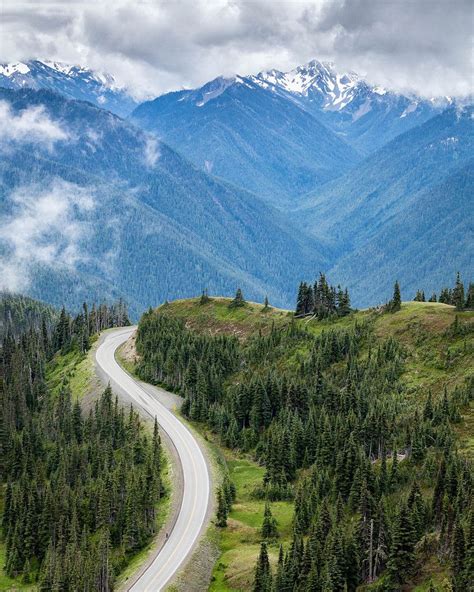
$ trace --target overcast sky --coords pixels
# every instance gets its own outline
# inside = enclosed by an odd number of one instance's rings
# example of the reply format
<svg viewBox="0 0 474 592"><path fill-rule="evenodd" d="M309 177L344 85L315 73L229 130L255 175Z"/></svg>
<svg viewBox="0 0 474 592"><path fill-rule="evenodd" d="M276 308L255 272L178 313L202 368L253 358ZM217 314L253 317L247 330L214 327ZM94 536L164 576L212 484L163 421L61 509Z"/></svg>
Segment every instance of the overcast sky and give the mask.
<svg viewBox="0 0 474 592"><path fill-rule="evenodd" d="M142 0L42 1L0 0L0 62L20 61L37 57L80 64L110 72L121 82L142 95L146 93L156 94L176 88L197 86L221 74L248 74L271 68L287 70L314 58L334 61L339 70L351 69L364 75L371 81L399 90L411 90L426 96L445 95L462 96L473 92L473 53L474 3L470 0L320 0L306 1L282 0L220 0L146 1Z"/></svg>

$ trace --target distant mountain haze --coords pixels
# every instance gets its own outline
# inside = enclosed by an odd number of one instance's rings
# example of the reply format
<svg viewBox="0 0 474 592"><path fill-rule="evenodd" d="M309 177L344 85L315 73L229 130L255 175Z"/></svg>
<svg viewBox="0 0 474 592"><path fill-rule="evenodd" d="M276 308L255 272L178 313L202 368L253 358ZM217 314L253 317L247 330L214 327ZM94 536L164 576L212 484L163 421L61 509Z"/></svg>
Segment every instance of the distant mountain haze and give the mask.
<svg viewBox="0 0 474 592"><path fill-rule="evenodd" d="M404 297L410 298L419 287L428 291L451 282L457 269L469 280L474 274L472 157L473 117L470 104L459 105L447 98L429 100L399 94L368 84L355 73L338 73L331 64L314 61L286 73L273 70L252 76L220 77L197 89L172 92L138 105L126 89L118 88L112 76L58 63L33 61L0 66L0 130L2 137L0 172L0 267L3 289L16 289L53 303L79 304L85 297L125 297L134 313L165 299L195 295L205 288L212 293L232 294L239 285L250 299L262 300L267 294L273 304L293 308L294 286L302 279L313 279L320 270L328 272L331 282L349 286L356 307L375 304L389 298L395 278L400 280Z"/></svg>
<svg viewBox="0 0 474 592"><path fill-rule="evenodd" d="M67 137L56 142L53 148L24 140L12 140L2 155L0 170L1 219L4 232L0 232L2 259L28 277L27 292L50 302L59 303L64 299L76 305L88 294L125 297L135 312L164 299L191 295L206 288L213 293L231 293L238 284L254 299L263 299L266 294L276 303L285 304L290 300L295 282L315 268L327 267L329 250L312 237L302 235L278 212L251 194L222 182L197 169L166 145L120 118L90 104L66 99L51 91L0 90L0 101L8 102L15 118L42 105L50 125L60 125ZM12 235L17 228L33 224L39 228L19 244ZM46 206L55 214L49 224L39 222ZM63 227L77 237L73 244L62 232ZM70 260L61 256L65 247L72 251Z"/></svg>

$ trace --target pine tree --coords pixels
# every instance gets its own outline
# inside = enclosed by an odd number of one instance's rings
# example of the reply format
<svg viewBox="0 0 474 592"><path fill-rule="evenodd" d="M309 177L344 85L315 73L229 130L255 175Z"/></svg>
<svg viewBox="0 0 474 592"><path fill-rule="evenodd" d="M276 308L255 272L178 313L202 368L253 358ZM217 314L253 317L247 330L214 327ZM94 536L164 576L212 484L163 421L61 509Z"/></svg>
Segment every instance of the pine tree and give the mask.
<svg viewBox="0 0 474 592"><path fill-rule="evenodd" d="M200 299L200 305L204 305L208 303L211 300L208 294L208 290L206 288L204 291L203 289Z"/></svg>
<svg viewBox="0 0 474 592"><path fill-rule="evenodd" d="M465 572L465 561L466 555L464 530L461 523L457 519L454 529L452 551L452 575L454 592L461 592L466 589Z"/></svg>
<svg viewBox="0 0 474 592"><path fill-rule="evenodd" d="M394 290L392 299L390 303L390 310L393 314L401 309L401 295L399 283L397 280L394 285Z"/></svg>
<svg viewBox="0 0 474 592"><path fill-rule="evenodd" d="M270 504L266 501L264 512L264 517L262 526L261 533L263 539L268 540L273 539L278 537L277 525L276 521L271 512Z"/></svg>
<svg viewBox="0 0 474 592"><path fill-rule="evenodd" d="M457 272L455 287L454 287L452 295L452 299L453 303L458 311L464 310L465 301L464 292L464 286L461 280L460 274L461 273Z"/></svg>
<svg viewBox="0 0 474 592"><path fill-rule="evenodd" d="M253 592L271 592L272 586L272 577L266 542L261 542L260 553L257 562L254 581Z"/></svg>
<svg viewBox="0 0 474 592"><path fill-rule="evenodd" d="M236 294L234 298L229 305L230 308L241 307L245 305L245 300L241 289L239 287L236 292Z"/></svg>
<svg viewBox="0 0 474 592"><path fill-rule="evenodd" d="M465 305L465 308L470 310L474 309L474 283L470 282L468 287Z"/></svg>
<svg viewBox="0 0 474 592"><path fill-rule="evenodd" d="M269 310L269 301L268 296L265 296L264 302L263 311L265 311Z"/></svg>
<svg viewBox="0 0 474 592"><path fill-rule="evenodd" d="M216 525L219 527L226 527L227 525L228 508L223 490L220 486L217 491L217 504Z"/></svg>
<svg viewBox="0 0 474 592"><path fill-rule="evenodd" d="M402 583L414 568L415 557L414 552L415 536L411 519L407 506L402 504L397 515L393 529L392 536L392 541L389 556L388 566L389 574L392 580L397 583Z"/></svg>
<svg viewBox="0 0 474 592"><path fill-rule="evenodd" d="M299 286L297 297L296 307L295 312L296 316L303 315L305 311L305 290L306 284L302 281Z"/></svg>

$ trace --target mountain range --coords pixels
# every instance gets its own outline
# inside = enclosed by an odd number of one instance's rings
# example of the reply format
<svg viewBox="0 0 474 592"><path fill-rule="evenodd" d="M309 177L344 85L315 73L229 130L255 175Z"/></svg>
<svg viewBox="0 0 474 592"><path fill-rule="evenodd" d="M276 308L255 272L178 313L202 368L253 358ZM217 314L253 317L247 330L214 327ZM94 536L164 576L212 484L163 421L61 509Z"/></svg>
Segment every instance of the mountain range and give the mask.
<svg viewBox="0 0 474 592"><path fill-rule="evenodd" d="M135 312L164 299L192 295L207 287L212 292L232 293L239 284L250 298L261 299L267 294L275 304L292 307L295 288L300 279L313 279L319 270L328 271L332 280L348 286L358 307L386 300L397 277L408 296L420 287L428 291L450 283L457 269L469 279L473 271L472 147L473 109L447 98L431 99L403 95L369 83L354 73L339 74L332 64L313 61L287 73L274 70L249 76L220 77L199 88L168 93L138 105L127 90L118 87L112 77L65 64L33 61L0 66L0 123L6 134L0 167L0 215L3 227L12 232L0 232L2 258L21 256L21 246L10 237L17 223L39 215L35 205L54 198L67 213L66 226L78 235L66 241L57 225L43 225L44 234L30 238L37 253L18 267L29 277L28 294L55 303L78 303L88 293L97 298L123 296ZM41 250L50 243L58 261ZM30 124L33 133L20 132Z"/></svg>
<svg viewBox="0 0 474 592"><path fill-rule="evenodd" d="M354 72L340 74L331 63L314 60L287 73L274 70L263 72L251 77L253 81L266 89L295 102L309 112L363 155L373 152L398 135L424 122L442 109L450 104L451 100L445 97L428 100L412 95L406 96L369 83Z"/></svg>
<svg viewBox="0 0 474 592"><path fill-rule="evenodd" d="M24 88L51 90L59 93L68 98L88 101L125 118L138 104L125 89L120 87L110 74L93 71L87 68L51 61L30 60L30 61L0 65L0 87L18 90Z"/></svg>
<svg viewBox="0 0 474 592"><path fill-rule="evenodd" d="M376 302L380 286L387 294L394 277L406 286L420 285L433 292L446 280L446 273L450 268L461 271L465 277L472 277L474 236L473 231L474 210L473 191L474 120L472 107L457 107L453 106L419 126L399 136L377 151L344 176L304 198L297 213L298 225L322 239L330 236L337 251L334 268L329 272L334 280L341 281L351 278L351 286L358 301ZM379 277L376 288L373 281L373 277Z"/></svg>
<svg viewBox="0 0 474 592"><path fill-rule="evenodd" d="M233 292L238 284L252 298L263 299L266 294L275 304L289 302L293 287L301 274L328 264L327 248L311 237L301 236L279 212L246 191L227 184L197 169L167 145L111 113L84 102L66 99L50 91L0 89L0 100L9 104L11 122L40 107L49 127L59 126L64 135L52 145L15 137L3 147L0 168L0 214L3 230L0 234L0 247L3 260L11 260L21 273L32 275L27 293L56 304L66 301L77 306L88 294L94 298L123 296L135 314L152 303L179 296L189 296L206 287L213 293ZM49 212L60 213L46 224L43 217L53 216ZM16 230L24 234L20 241L16 237ZM21 258L26 249L29 260Z"/></svg>
<svg viewBox="0 0 474 592"><path fill-rule="evenodd" d="M219 78L196 90L169 93L139 106L132 114L132 120L145 129L155 132L198 167L257 194L276 205L282 205L338 176L356 164L360 158L356 150L296 103L262 88L251 79L236 77L231 79Z"/></svg>

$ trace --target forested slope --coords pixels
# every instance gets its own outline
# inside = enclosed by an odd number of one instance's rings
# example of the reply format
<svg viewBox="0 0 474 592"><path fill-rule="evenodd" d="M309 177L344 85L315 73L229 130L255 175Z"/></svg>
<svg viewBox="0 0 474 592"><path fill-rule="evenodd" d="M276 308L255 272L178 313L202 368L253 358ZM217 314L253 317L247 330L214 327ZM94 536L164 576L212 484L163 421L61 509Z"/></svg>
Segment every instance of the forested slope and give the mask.
<svg viewBox="0 0 474 592"><path fill-rule="evenodd" d="M237 77L233 79L218 78L199 89L169 93L138 106L132 115L132 120L145 129L155 132L199 168L252 192L274 205L294 205L300 195L313 189L345 172L359 160L359 154L339 136L321 124L319 119L314 117L295 103L261 87L249 78Z"/></svg>
<svg viewBox="0 0 474 592"><path fill-rule="evenodd" d="M305 197L295 215L304 228L332 242L335 250L334 264L327 272L339 282L349 285L358 306L367 306L389 296L391 278L396 277L413 290L420 284L431 290L448 281L453 269L458 269L465 275L472 275L473 267L473 160L473 127L472 107L452 107L417 127L399 136L368 157L346 175Z"/></svg>
<svg viewBox="0 0 474 592"><path fill-rule="evenodd" d="M78 592L111 591L117 576L135 554L149 542L157 530L157 516L162 503L163 488L161 475L162 459L160 437L156 426L150 435L133 409L124 411L108 387L86 413L80 406L81 392L72 392L68 378L73 372L65 373L58 385L56 370L63 358L84 355L99 330L129 323L123 303L86 307L73 318L64 310L56 312L52 323L49 309L20 297L9 297L8 310L12 312L0 349L0 499L2 511L0 590L30 588L43 591ZM30 314L32 308L39 314L33 319Z"/></svg>
<svg viewBox="0 0 474 592"><path fill-rule="evenodd" d="M326 266L329 251L319 242L299 234L283 216L251 194L224 183L198 170L165 144L112 114L85 102L71 101L48 91L11 91L0 88L0 100L8 104L12 118L22 119L25 113L39 113L56 135L55 143L41 143L33 134L6 142L0 165L0 254L5 284L19 283L18 289L58 305L65 303L78 307L84 299L126 298L133 313L137 314L155 302L192 294L206 286L213 291L230 292L239 284L256 297L263 298L267 293L282 305L288 297L287 287L312 269ZM23 232L21 243L15 238Z"/></svg>
<svg viewBox="0 0 474 592"><path fill-rule="evenodd" d="M455 590L466 590L474 575L473 454L473 391L474 313L438 303L406 302L396 313L375 309L321 319L307 316L296 320L292 313L257 304L206 298L171 303L145 314L140 321L136 346L141 358L137 369L145 380L161 383L184 394L184 414L212 431L222 445L259 462L264 468L262 481L249 490L245 500L267 500L269 511L261 530L245 513L245 505L230 511L231 528L241 533L238 540L229 534L225 544L238 545L235 556L227 546L220 566L229 590L340 590L354 590L360 586L378 590L425 589L432 579L434 590L450 580ZM286 527L279 541L272 526L271 509L281 516L281 500L289 500L294 510L292 535ZM255 563L249 564L245 558L251 555Z"/></svg>

